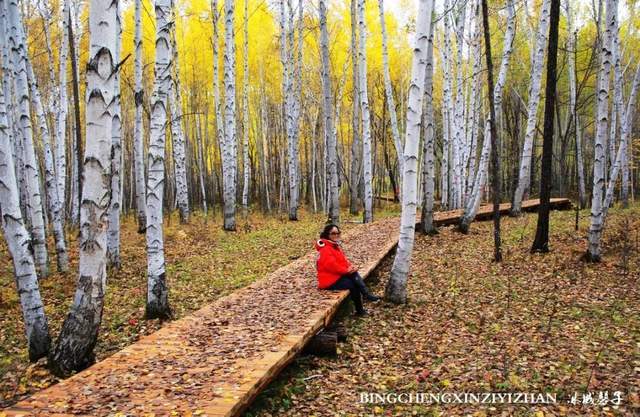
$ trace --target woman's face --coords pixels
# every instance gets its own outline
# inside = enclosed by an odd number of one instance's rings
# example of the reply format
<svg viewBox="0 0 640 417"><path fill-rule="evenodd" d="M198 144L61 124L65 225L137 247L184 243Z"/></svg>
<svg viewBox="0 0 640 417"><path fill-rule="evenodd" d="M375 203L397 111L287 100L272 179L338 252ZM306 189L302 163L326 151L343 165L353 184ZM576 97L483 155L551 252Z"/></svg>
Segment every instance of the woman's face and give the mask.
<svg viewBox="0 0 640 417"><path fill-rule="evenodd" d="M341 233L337 227L333 227L329 233L329 237L332 241L336 242L340 240L340 237Z"/></svg>

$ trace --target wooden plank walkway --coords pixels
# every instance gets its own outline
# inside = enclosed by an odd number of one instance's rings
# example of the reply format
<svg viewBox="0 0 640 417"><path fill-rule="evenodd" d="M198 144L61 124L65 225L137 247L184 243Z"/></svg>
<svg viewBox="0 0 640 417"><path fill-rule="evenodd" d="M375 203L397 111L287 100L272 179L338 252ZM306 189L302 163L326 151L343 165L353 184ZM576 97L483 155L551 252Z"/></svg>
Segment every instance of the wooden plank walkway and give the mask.
<svg viewBox="0 0 640 417"><path fill-rule="evenodd" d="M64 416L167 415L238 416L258 394L303 348L307 341L330 322L347 295L346 291L316 291L315 255L314 251L258 281L183 318L169 323L162 328L87 369L18 403L0 413L9 416ZM398 242L399 218L390 218L359 226L344 235L345 251L366 278ZM437 212L436 223L447 224L459 218L460 212ZM537 203L528 201L523 205L528 209L536 208ZM559 208L565 207L569 200L553 202ZM490 209L483 207L477 218L483 218Z"/></svg>

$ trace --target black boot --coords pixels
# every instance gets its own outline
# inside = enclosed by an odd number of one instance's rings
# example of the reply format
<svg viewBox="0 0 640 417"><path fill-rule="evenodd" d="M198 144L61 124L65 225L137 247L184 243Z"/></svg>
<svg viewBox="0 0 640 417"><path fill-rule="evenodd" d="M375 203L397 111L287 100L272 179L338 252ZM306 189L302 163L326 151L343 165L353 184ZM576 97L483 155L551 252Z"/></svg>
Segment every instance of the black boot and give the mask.
<svg viewBox="0 0 640 417"><path fill-rule="evenodd" d="M360 275L356 273L353 276L354 281L360 290L364 298L368 301L375 302L380 300L381 298L373 294L369 291Z"/></svg>

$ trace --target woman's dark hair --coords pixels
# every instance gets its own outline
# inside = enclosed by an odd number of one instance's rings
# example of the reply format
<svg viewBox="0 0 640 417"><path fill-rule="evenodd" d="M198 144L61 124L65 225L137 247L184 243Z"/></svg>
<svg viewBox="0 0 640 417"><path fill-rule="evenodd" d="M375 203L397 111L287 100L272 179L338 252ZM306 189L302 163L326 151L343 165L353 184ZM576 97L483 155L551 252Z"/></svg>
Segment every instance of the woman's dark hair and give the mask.
<svg viewBox="0 0 640 417"><path fill-rule="evenodd" d="M326 224L322 232L320 234L320 238L325 239L329 239L329 235L332 229L335 228L337 228L339 232L340 230L340 228L335 224Z"/></svg>

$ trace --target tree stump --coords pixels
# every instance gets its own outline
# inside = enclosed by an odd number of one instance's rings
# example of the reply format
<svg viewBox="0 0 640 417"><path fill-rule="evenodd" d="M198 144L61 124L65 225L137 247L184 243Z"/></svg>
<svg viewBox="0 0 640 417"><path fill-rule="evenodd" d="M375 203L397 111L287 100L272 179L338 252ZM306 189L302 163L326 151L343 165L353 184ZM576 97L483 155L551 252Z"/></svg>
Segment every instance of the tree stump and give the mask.
<svg viewBox="0 0 640 417"><path fill-rule="evenodd" d="M336 332L324 329L313 337L308 343L304 350L306 353L318 356L337 356L337 345L338 337Z"/></svg>
<svg viewBox="0 0 640 417"><path fill-rule="evenodd" d="M347 331L346 327L342 324L332 324L326 328L329 331L335 332L337 336L337 341L340 342L346 342L347 340Z"/></svg>

